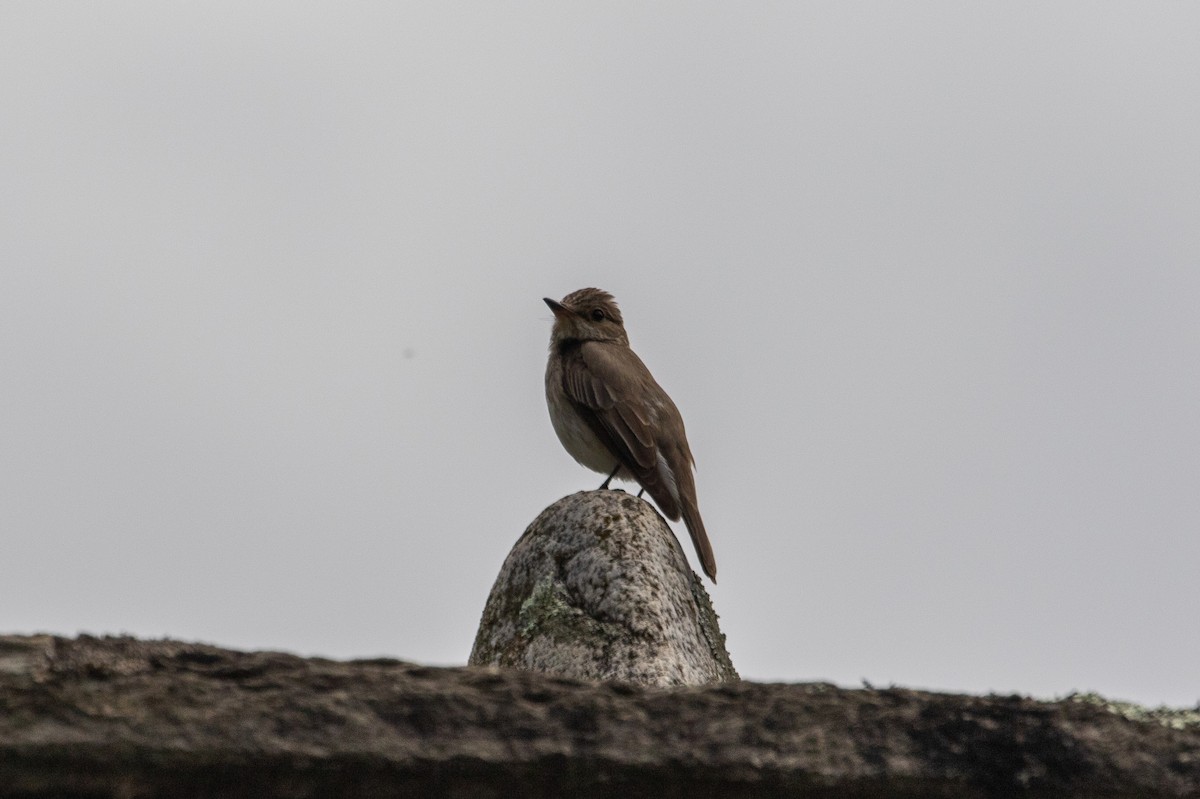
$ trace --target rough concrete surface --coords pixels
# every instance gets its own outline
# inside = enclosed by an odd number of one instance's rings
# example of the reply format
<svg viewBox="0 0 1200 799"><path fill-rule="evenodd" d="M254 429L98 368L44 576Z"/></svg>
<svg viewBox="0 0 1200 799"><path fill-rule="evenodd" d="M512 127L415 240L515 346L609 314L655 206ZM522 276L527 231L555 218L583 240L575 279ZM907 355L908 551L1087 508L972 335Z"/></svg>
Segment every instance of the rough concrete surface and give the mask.
<svg viewBox="0 0 1200 799"><path fill-rule="evenodd" d="M660 687L732 681L739 679L730 660L710 600L669 526L649 503L616 489L575 493L550 505L526 530L505 560L486 604L469 663L518 668L580 679L616 680Z"/></svg>
<svg viewBox="0 0 1200 799"><path fill-rule="evenodd" d="M389 660L340 662L264 652L242 653L199 644L119 638L0 636L0 796L21 798L256 797L603 797L1024 797L1200 797L1200 727L1187 712L1132 719L1091 697L1044 703L1021 697L943 695L901 689L847 690L821 684L767 685L742 682L672 689L572 680L525 671L481 668L430 668Z"/></svg>

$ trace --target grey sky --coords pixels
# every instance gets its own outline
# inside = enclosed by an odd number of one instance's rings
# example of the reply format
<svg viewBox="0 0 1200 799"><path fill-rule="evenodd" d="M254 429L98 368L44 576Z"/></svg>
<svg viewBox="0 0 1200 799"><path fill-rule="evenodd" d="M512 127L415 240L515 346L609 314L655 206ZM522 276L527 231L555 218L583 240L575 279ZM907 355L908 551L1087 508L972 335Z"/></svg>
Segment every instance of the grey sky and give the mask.
<svg viewBox="0 0 1200 799"><path fill-rule="evenodd" d="M1196 703L1200 585L1200 5L1077 2L976 4L328 4L3 4L0 14L0 630L129 633L346 657L385 654L430 663L464 663L486 595L508 549L543 506L600 481L565 455L550 428L541 391L550 315L540 299L594 284L620 301L634 346L681 408L697 460L700 501L721 568L714 601L742 676L1052 695L1088 689L1149 703Z"/></svg>

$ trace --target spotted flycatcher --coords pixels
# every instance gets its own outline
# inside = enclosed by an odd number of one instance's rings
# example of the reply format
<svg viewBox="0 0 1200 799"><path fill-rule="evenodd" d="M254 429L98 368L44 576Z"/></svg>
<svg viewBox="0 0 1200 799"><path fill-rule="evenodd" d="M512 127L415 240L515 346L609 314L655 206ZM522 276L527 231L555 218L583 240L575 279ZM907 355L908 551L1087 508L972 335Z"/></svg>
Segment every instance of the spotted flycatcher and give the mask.
<svg viewBox="0 0 1200 799"><path fill-rule="evenodd" d="M610 293L587 287L558 300L544 299L555 315L546 376L546 396L553 426L566 451L584 466L609 476L600 487L605 489L613 478L635 480L651 495L665 516L674 521L682 515L705 573L716 583L716 562L698 509L692 469L694 464L680 412L629 345L620 310Z"/></svg>

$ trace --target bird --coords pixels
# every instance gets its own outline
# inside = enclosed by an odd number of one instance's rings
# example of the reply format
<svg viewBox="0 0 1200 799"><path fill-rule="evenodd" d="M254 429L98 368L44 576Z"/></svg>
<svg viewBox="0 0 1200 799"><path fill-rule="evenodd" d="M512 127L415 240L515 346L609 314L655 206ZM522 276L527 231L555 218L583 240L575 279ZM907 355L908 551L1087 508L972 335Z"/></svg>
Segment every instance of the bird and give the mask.
<svg viewBox="0 0 1200 799"><path fill-rule="evenodd" d="M695 465L680 412L637 354L631 349L620 309L611 293L595 288L583 288L567 295L560 301L544 298L554 315L545 383L547 403L552 424L561 444L576 461L594 471L609 475L600 488L606 489L613 478L635 480L652 497L664 515L672 521L684 520L705 574L716 584L716 561L698 507L693 471Z"/></svg>

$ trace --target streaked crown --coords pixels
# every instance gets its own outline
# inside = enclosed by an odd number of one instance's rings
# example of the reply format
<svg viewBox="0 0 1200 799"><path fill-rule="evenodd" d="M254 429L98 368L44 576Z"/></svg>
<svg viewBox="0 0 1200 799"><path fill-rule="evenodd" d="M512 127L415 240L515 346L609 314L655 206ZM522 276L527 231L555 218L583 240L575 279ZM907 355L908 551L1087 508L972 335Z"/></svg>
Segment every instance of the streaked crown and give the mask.
<svg viewBox="0 0 1200 799"><path fill-rule="evenodd" d="M555 310L555 321L552 337L555 341L583 340L610 341L628 345L628 338L623 326L623 318L614 297L607 292L596 288L584 288L566 295L559 303L566 313Z"/></svg>
<svg viewBox="0 0 1200 799"><path fill-rule="evenodd" d="M571 293L563 298L562 304L582 315L597 321L591 311L600 310L609 319L615 322L619 325L623 325L623 318L614 297L609 293L603 290L595 288L584 288Z"/></svg>

